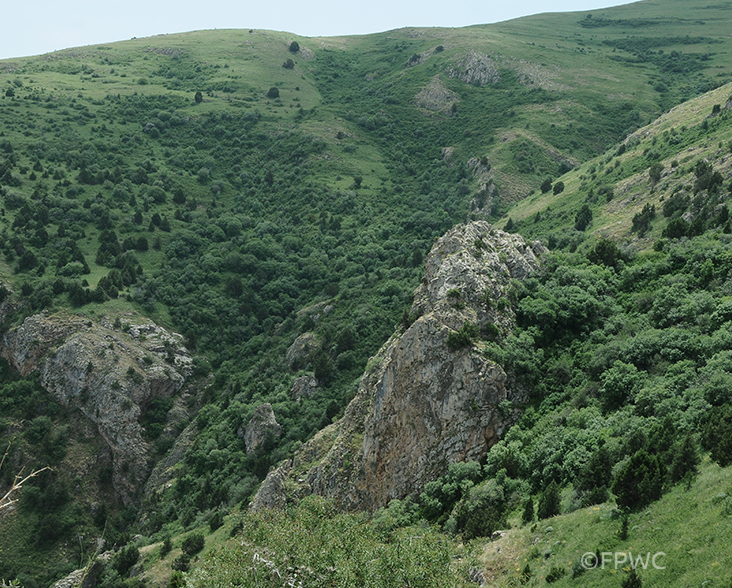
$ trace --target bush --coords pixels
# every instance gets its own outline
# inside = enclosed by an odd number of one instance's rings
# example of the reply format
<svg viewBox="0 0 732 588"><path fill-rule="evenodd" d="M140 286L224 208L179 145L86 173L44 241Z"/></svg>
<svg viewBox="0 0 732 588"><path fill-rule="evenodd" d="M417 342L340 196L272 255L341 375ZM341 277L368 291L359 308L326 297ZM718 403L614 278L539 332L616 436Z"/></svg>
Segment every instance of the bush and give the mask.
<svg viewBox="0 0 732 588"><path fill-rule="evenodd" d="M479 331L476 325L466 321L463 326L457 331L452 331L448 334L447 343L448 348L454 352L466 347L471 347L474 341L478 337Z"/></svg>
<svg viewBox="0 0 732 588"><path fill-rule="evenodd" d="M707 415L702 424L702 444L704 448L710 451L711 458L722 467L726 467L732 463L732 405L728 404L712 408Z"/></svg>
<svg viewBox="0 0 732 588"><path fill-rule="evenodd" d="M552 517L559 514L561 504L559 487L556 482L552 480L541 495L538 506L537 515L540 520Z"/></svg>
<svg viewBox="0 0 732 588"><path fill-rule="evenodd" d="M224 516L222 512L216 510L213 514L209 520L209 527L212 532L220 528L223 524L224 520Z"/></svg>
<svg viewBox="0 0 732 588"><path fill-rule="evenodd" d="M138 548L132 544L128 544L119 551L114 557L112 563L112 567L122 576L126 576L133 565L135 565L139 559L140 554Z"/></svg>
<svg viewBox="0 0 732 588"><path fill-rule="evenodd" d="M268 90L267 95L267 97L271 99L276 99L280 97L280 93L278 88L276 87L272 87Z"/></svg>
<svg viewBox="0 0 732 588"><path fill-rule="evenodd" d="M299 43L295 41L294 41L292 42L291 42L288 48L288 50L292 53L298 53L300 49Z"/></svg>
<svg viewBox="0 0 732 588"><path fill-rule="evenodd" d="M184 553L190 556L192 556L198 553L203 549L205 542L203 534L199 533L193 533L185 538L182 542L181 547Z"/></svg>
<svg viewBox="0 0 732 588"><path fill-rule="evenodd" d="M525 505L522 515L522 522L525 524L533 523L535 514L534 510L535 510L533 499L534 498L530 497L529 498Z"/></svg>
<svg viewBox="0 0 732 588"><path fill-rule="evenodd" d="M566 574L566 570L560 566L552 566L552 567L546 577L546 582L551 583L555 582L559 580Z"/></svg>
<svg viewBox="0 0 732 588"><path fill-rule="evenodd" d="M575 229L578 231L583 231L591 224L593 217L592 212L588 205L584 204L578 213L575 218ZM556 192L556 185L555 187L555 194Z"/></svg>
<svg viewBox="0 0 732 588"><path fill-rule="evenodd" d="M563 192L565 188L565 184L561 181L559 181L554 184L553 189L553 195L557 195Z"/></svg>
<svg viewBox="0 0 732 588"><path fill-rule="evenodd" d="M618 473L611 490L616 494L618 507L633 510L640 509L661 497L663 485L663 475L661 466L657 457L649 454L642 448L630 458Z"/></svg>

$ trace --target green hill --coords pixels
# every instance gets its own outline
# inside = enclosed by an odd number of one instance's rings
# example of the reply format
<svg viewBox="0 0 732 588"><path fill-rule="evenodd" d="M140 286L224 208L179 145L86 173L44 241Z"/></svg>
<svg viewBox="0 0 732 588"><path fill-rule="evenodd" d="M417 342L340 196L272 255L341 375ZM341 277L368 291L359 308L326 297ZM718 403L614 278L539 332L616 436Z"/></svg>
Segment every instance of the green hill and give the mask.
<svg viewBox="0 0 732 588"><path fill-rule="evenodd" d="M534 395L524 428L571 420L571 438L587 406L604 413L618 464L635 453L619 441L625 434L674 414L699 434L703 415L729 399L710 395L712 376L726 378L729 217L730 111L726 107L732 91L732 5L697 0L662 0L585 13L549 14L464 29L412 28L359 37L311 38L258 30L222 30L160 36L0 62L0 279L13 291L0 294L20 302L4 329L39 311L76 313L113 322L134 311L182 334L195 359L197 395L190 403L198 433L183 457L184 475L158 499L123 508L99 483L65 477L60 528L99 534L121 547L136 532L155 542L205 523L215 510L243 507L269 469L343 412L371 355L390 337L423 274L422 263L435 238L465 219L486 218L547 243L557 254L546 262L550 271L516 291L511 301L521 324L517 335L484 350L524 376ZM15 466L91 457L71 417L46 397L33 378L20 380L3 369L2 441L20 437L1 473L7 486ZM91 547L75 552L56 536L39 545L33 526L54 506L48 481L0 540L0 575L43 585L74 568ZM263 402L271 403L283 435L264 451L247 456L237 431ZM617 359L647 385L628 398L630 414L611 417L618 408L601 395L604 378ZM315 347L288 366L282 358L298 336L313 332ZM514 471L516 497L538 496L546 482ZM586 443L582 454L554 480L567 489L596 446ZM294 402L291 391L296 376L315 376L320 393ZM107 506L88 513L72 499L74 483ZM683 403L661 391L690 391ZM451 512L446 503L435 520L445 524ZM163 458L170 446L158 441L155 460Z"/></svg>

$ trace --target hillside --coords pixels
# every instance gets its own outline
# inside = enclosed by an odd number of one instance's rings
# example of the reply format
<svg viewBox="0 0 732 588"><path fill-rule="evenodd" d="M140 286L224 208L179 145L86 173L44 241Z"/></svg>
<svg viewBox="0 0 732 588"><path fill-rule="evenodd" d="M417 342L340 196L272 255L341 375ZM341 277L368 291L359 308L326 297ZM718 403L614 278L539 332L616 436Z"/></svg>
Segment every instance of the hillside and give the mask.
<svg viewBox="0 0 732 588"><path fill-rule="evenodd" d="M369 36L313 39L266 31L209 31L154 37L0 62L0 307L3 354L12 364L21 324L73 323L91 334L68 377L80 394L67 404L53 374L20 376L2 364L0 440L11 447L1 473L4 488L19 467L58 466L28 487L19 508L0 520L0 575L43 587L87 561L104 539L107 548L151 544L189 534L247 505L271 468L313 447L341 422L381 347L419 319L412 301L434 242L458 223L487 220L549 246L538 273L521 283L509 280L487 293L455 283L440 295L458 312L444 324L434 352L454 364L443 343L460 336L462 357L492 366L522 390L482 416L525 415L487 454L485 468L451 471L447 459L420 481L405 512L388 514L404 525L425 521L468 538L467 514L491 504L496 517L474 519L493 531L531 496L538 499L552 482L570 493L593 455L607 442L614 475L641 449L659 459L658 429L671 418L697 455L718 450L700 434L710 418L724 428L728 371L729 218L732 69L731 6L692 0L663 0L586 13L550 14L465 29L402 29ZM113 398L132 397L122 412L145 446L137 461L119 458L102 431L81 426L77 409L90 411L82 382L100 382L96 354L102 357ZM177 359L190 352L186 383L155 397L140 393L149 369L171 375ZM73 346L29 335L22 347L45 367ZM465 254L488 260L484 236L464 245ZM154 332L179 333L163 345L146 340ZM673 491L679 481L664 471L662 492ZM491 267L504 274L505 251ZM135 477L135 485L120 493L121 481ZM333 471L351 464L346 454Z"/></svg>

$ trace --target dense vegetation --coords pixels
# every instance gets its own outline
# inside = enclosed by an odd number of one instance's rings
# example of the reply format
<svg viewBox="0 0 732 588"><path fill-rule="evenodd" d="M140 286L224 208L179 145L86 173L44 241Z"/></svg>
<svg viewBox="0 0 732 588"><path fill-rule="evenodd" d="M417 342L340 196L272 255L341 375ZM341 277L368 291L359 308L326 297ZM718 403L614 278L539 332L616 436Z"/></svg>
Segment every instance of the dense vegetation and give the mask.
<svg viewBox="0 0 732 588"><path fill-rule="evenodd" d="M505 526L514 512L549 517L561 508L560 493L574 492L569 509L616 497L618 506L637 510L693 475L702 449L723 467L732 461L729 322L729 148L731 137L727 87L703 97L697 112L681 112L641 135L628 135L663 111L730 80L729 11L694 0L669 0L661 6L641 5L586 15L551 15L462 30L404 30L357 38L312 40L259 31L211 31L200 44L184 34L67 51L0 64L0 275L22 303L6 326L32 313L67 309L97 318L134 310L184 334L203 391L195 398L197 437L182 459L184 474L162 495L126 509L114 502L106 471L95 470L93 483L55 470L26 487L18 525L28 533L2 542L5 554L44 550L59 563L41 570L32 557L0 559L0 575L43 584L75 566L84 555L62 549L64 536L99 534L121 549L135 531L160 540L207 525L214 531L229 510L244 507L269 468L342 413L368 360L392 333L423 273L422 262L435 238L467 218L489 218L529 237L543 239L555 253L546 258L543 273L514 288L511 297L519 328L504 340L481 342L468 324L449 341L454 348L476 344L535 391L521 421L490 453L485 464L456 464L446 477L376 516L373 529L358 517L332 520L364 534L366 552L403 545L398 527L426 521L469 540ZM58 465L82 445L67 414L31 379L19 379L2 367L0 438L14 443L1 475L6 485L15 466ZM260 403L271 402L283 434L247 455L239 432ZM98 573L109 586L124 583L135 554L129 545L118 563ZM157 402L142 417L150 442L158 439L170 402ZM311 375L319 383L315 394L293 398L293 381ZM92 512L75 501L77 483L102 506ZM285 362L286 352L302 334L310 343ZM180 573L196 554L175 553ZM319 502L293 514L309 521ZM688 11L702 7L705 19L688 20ZM162 437L157 446L158 459L171 447ZM348 569L363 571L364 561L353 560ZM261 525L288 525L280 518Z"/></svg>

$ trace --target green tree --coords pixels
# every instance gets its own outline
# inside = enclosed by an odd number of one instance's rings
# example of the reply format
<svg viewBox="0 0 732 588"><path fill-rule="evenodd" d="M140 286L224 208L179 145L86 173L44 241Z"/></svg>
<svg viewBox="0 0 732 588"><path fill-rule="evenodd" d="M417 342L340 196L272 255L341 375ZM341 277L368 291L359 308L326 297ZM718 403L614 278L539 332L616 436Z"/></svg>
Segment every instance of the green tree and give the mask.
<svg viewBox="0 0 732 588"><path fill-rule="evenodd" d="M199 91L197 91L194 96L194 99L195 103L199 104L200 103L203 101L203 96L201 92Z"/></svg>
<svg viewBox="0 0 732 588"><path fill-rule="evenodd" d="M621 584L622 588L642 588L642 580L638 575L636 571L635 567L632 567L627 576L623 580Z"/></svg>
<svg viewBox="0 0 732 588"><path fill-rule="evenodd" d="M544 194L548 193L552 188L552 179L550 178L546 178L542 183L540 187L541 193Z"/></svg>
<svg viewBox="0 0 732 588"><path fill-rule="evenodd" d="M656 162L650 166L649 171L649 178L652 186L654 186L660 181L664 167L660 163Z"/></svg>
<svg viewBox="0 0 732 588"><path fill-rule="evenodd" d="M661 466L656 456L649 454L642 448L629 459L618 473L612 485L612 491L616 494L618 507L634 510L640 509L661 497L663 486L663 475Z"/></svg>
<svg viewBox="0 0 732 588"><path fill-rule="evenodd" d="M540 520L552 517L560 513L561 499L559 486L553 479L542 493L539 500L537 511L537 516Z"/></svg>
<svg viewBox="0 0 732 588"><path fill-rule="evenodd" d="M533 498L530 496L524 507L522 515L522 523L527 524L534 522L535 513L535 509L534 505Z"/></svg>
<svg viewBox="0 0 732 588"><path fill-rule="evenodd" d="M280 93L278 88L276 87L272 87L268 90L267 95L267 97L271 99L275 99L280 97Z"/></svg>
<svg viewBox="0 0 732 588"><path fill-rule="evenodd" d="M202 533L193 533L188 536L182 541L181 548L184 553L191 557L196 554L200 552L203 548L205 543L205 539Z"/></svg>
<svg viewBox="0 0 732 588"><path fill-rule="evenodd" d="M607 449L604 445L593 453L590 459L580 472L575 482L575 489L581 497L582 504L586 506L603 503L608 499L608 489L612 480L612 462L611 457Z"/></svg>
<svg viewBox="0 0 732 588"><path fill-rule="evenodd" d="M122 576L126 576L133 565L135 565L139 559L140 554L138 548L132 544L128 544L119 551L114 557L112 563L112 567Z"/></svg>
<svg viewBox="0 0 732 588"><path fill-rule="evenodd" d="M554 184L553 189L553 195L557 195L563 192L565 188L565 184L561 181L559 181Z"/></svg>
<svg viewBox="0 0 732 588"><path fill-rule="evenodd" d="M298 42L296 41L292 41L289 46L288 49L291 53L297 53L300 51L300 47Z"/></svg>
<svg viewBox="0 0 732 588"><path fill-rule="evenodd" d="M586 203L578 212L575 218L575 229L578 231L584 231L591 223L593 218L593 214L591 210ZM556 192L556 186L555 189Z"/></svg>
<svg viewBox="0 0 732 588"><path fill-rule="evenodd" d="M622 258L622 253L615 243L615 242L609 239L600 239L588 253L587 257L590 262L599 265L604 265L608 267L613 267L617 268L618 263Z"/></svg>

